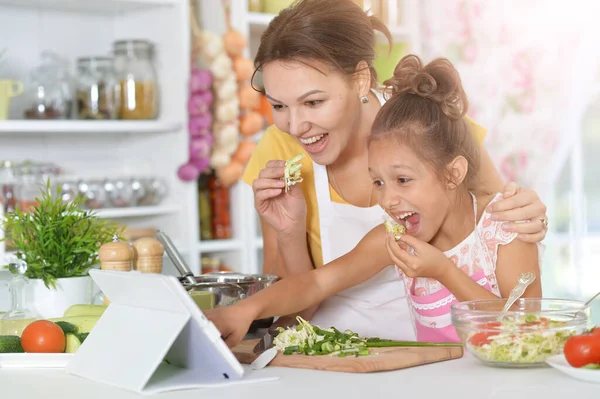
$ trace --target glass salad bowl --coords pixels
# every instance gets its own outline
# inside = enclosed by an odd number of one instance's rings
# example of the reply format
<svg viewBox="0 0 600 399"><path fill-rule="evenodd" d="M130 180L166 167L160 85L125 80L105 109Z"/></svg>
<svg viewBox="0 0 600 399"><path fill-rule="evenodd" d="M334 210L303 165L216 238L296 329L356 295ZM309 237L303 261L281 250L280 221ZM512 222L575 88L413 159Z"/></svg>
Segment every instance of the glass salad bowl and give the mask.
<svg viewBox="0 0 600 399"><path fill-rule="evenodd" d="M591 327L590 309L584 302L564 299L550 299L522 298L517 300L508 312L501 311L507 299L479 300L456 303L451 306L452 323L467 350L483 363L489 366L504 367L543 367L547 358L563 352L564 345L568 338L581 333Z"/></svg>

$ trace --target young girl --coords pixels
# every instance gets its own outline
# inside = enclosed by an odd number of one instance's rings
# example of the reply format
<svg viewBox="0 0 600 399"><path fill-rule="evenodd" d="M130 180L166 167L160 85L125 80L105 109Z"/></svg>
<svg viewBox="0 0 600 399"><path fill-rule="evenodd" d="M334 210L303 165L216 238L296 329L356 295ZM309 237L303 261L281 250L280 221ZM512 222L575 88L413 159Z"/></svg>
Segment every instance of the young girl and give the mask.
<svg viewBox="0 0 600 399"><path fill-rule="evenodd" d="M457 72L448 60L438 59L423 67L418 56L406 56L397 65L393 78L385 82L392 95L377 114L368 143L369 170L378 202L387 217L404 226L406 230L397 240L382 224L371 230L352 251L321 268L285 278L272 286L232 306L207 311L207 315L221 332L228 345L234 346L243 338L252 320L296 312L318 303L335 294L342 295L375 275L393 262L398 271L398 278L404 280L417 339L421 341L459 341L450 319L450 305L458 301L502 297L507 297L522 272L530 271L539 276L538 252L535 244L515 240L517 234L503 230L485 209L503 195L481 192L478 187L479 148L465 120L468 103ZM541 285L538 277L523 296L541 297ZM354 331L365 337L367 331ZM336 325L339 330L348 327Z"/></svg>

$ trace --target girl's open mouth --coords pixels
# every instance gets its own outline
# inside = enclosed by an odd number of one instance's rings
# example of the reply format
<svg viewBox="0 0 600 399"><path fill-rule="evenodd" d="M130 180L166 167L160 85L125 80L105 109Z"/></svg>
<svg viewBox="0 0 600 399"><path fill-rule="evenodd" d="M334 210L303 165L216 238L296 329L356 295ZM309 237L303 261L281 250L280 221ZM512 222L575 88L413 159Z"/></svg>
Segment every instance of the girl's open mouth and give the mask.
<svg viewBox="0 0 600 399"><path fill-rule="evenodd" d="M408 212L396 213L394 216L398 223L402 224L406 229L406 234L414 235L418 230L420 222L420 214L415 212L409 211Z"/></svg>

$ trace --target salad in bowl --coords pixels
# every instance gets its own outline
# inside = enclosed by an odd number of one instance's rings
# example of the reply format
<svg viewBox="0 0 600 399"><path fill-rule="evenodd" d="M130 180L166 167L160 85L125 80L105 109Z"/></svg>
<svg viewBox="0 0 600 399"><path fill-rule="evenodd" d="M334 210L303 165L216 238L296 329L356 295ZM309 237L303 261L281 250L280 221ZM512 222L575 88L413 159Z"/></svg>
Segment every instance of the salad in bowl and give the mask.
<svg viewBox="0 0 600 399"><path fill-rule="evenodd" d="M590 327L590 309L582 302L570 300L522 298L518 300L508 312L502 311L506 299L482 300L454 303L451 308L452 321L459 337L469 352L486 365L504 367L532 367L545 366L547 358L562 353L568 339L585 331Z"/></svg>

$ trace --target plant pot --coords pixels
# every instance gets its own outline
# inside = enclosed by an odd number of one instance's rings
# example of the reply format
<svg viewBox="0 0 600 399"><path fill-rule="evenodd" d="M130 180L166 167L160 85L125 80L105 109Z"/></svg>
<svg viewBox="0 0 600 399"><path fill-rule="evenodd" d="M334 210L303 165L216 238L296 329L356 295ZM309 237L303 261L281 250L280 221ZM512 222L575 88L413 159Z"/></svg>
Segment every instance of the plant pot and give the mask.
<svg viewBox="0 0 600 399"><path fill-rule="evenodd" d="M82 277L60 278L56 280L56 289L46 287L42 279L30 279L27 285L27 299L28 307L44 319L62 317L67 309L71 306L77 304L91 304L92 300L92 279L87 275Z"/></svg>

